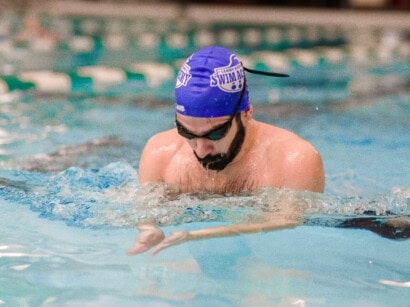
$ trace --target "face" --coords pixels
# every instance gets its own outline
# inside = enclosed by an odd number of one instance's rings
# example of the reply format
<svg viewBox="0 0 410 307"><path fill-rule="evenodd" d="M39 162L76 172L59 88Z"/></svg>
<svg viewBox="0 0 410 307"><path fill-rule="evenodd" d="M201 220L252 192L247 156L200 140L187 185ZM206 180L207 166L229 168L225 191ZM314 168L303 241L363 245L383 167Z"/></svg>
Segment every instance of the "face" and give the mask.
<svg viewBox="0 0 410 307"><path fill-rule="evenodd" d="M193 149L194 153L201 165L207 169L219 171L223 170L239 153L245 137L245 130L242 122L240 113L229 117L215 118L194 118L186 116L177 115L176 123L179 134L185 138Z"/></svg>

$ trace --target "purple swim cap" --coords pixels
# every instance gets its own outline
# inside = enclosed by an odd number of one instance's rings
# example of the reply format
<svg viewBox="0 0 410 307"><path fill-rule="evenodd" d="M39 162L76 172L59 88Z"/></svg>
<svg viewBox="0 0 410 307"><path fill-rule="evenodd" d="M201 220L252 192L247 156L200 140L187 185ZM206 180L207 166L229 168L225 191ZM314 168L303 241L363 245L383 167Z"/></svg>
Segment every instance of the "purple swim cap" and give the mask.
<svg viewBox="0 0 410 307"><path fill-rule="evenodd" d="M238 102L241 97L242 90L245 85L245 71L241 63L235 54L224 48L217 46L213 46L204 48L191 55L183 65L178 74L175 90L176 107L176 111L181 114L194 117L216 117L232 115ZM249 98L247 86L245 87L237 113L249 108Z"/></svg>

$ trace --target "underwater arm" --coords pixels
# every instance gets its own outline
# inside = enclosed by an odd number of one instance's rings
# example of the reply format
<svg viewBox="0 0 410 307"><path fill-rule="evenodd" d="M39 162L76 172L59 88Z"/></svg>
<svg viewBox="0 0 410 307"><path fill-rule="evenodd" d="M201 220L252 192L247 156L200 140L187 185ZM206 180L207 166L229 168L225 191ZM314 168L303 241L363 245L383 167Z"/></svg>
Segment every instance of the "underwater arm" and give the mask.
<svg viewBox="0 0 410 307"><path fill-rule="evenodd" d="M166 238L161 230L153 224L145 224L139 227L141 232L136 239L133 247L128 254L131 255L142 253L152 248L150 254L154 255L166 248L189 241L211 238L234 236L251 233L265 232L284 229L293 228L303 223L303 217L305 209L305 204L301 200L298 194L283 193L283 199L275 198L275 204L272 204L273 211L265 212L259 217L263 220L254 221L246 224L242 223L207 228L188 231L182 230L171 232L170 236ZM293 194L293 197L288 196Z"/></svg>
<svg viewBox="0 0 410 307"><path fill-rule="evenodd" d="M237 224L229 226L220 226L196 230L190 231L184 231L184 230L172 232L170 236L165 239L152 249L151 255L155 255L162 250L171 246L177 245L187 241L190 241L203 239L221 237L234 236L242 234L253 233L277 230L291 228L295 227L301 223L300 219L294 216L281 217L277 215L269 214L268 221L262 223L248 224Z"/></svg>

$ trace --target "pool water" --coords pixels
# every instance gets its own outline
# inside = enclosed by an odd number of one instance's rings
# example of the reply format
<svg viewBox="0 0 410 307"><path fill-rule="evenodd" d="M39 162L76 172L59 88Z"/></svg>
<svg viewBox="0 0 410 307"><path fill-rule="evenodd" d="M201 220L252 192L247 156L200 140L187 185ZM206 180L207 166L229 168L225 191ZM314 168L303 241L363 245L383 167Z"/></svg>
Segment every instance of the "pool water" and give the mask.
<svg viewBox="0 0 410 307"><path fill-rule="evenodd" d="M50 92L33 87L29 90L7 91L0 98L0 304L7 306L178 306L182 305L197 306L407 306L410 299L410 246L408 225L410 210L410 95L406 72L394 69L392 87L367 94L357 92L351 97L350 75L341 74L323 88L323 74L332 75L329 67L317 66L311 78L300 78L309 69L302 67L283 93L276 83L250 75L249 82L257 119L291 130L313 143L322 155L326 173L326 190L323 196L268 188L250 194L235 196L195 195L163 196L164 187L159 185L146 195L138 183L138 161L145 142L153 134L173 127L172 86L166 82L147 91L136 90L147 86L146 79L130 78L119 84L97 88L85 85L77 90ZM167 234L178 229L195 229L237 222L252 222L269 204L283 199L291 201L296 194L308 204L304 225L287 230L189 242L163 251L154 257L144 254L132 257L125 255L136 234L135 227L140 220L155 219ZM71 60L80 66L89 59L83 55ZM387 221L392 218L403 222L394 228ZM353 74L361 76L365 70L362 66ZM367 66L365 77L373 78ZM309 93L303 101L299 93ZM395 65L383 65L386 71ZM108 52L103 59L112 58Z"/></svg>
<svg viewBox="0 0 410 307"><path fill-rule="evenodd" d="M382 217L389 211L396 215L409 216L408 192L409 184L408 157L410 153L408 101L397 98L370 106L338 111L317 112L269 121L292 130L313 142L322 154L326 170L326 186L327 210L314 226L301 226L294 229L229 238L192 242L166 250L154 257L143 255L128 257L125 253L132 244L135 233L133 226L140 215L131 214L138 202L138 158L144 143L151 134L172 127L173 107L154 109L141 108L126 100L111 106L91 100L77 100L33 97L23 103L19 97L1 106L20 113L13 118L25 121L24 125L7 125L7 132L14 140L4 147L9 153L3 161L1 197L1 258L0 299L7 304L52 305L64 306L81 305L133 305L138 304L163 305L199 305L284 304L389 306L393 300L395 306L405 306L408 301L409 261L407 256L410 251L409 241L387 239L367 230L327 227L329 211L332 217L361 217L354 212L379 211ZM218 223L233 222L223 215L199 222L203 216L187 224L171 226L181 206L191 205L206 206L206 200L192 198L171 202L169 207L159 206L154 213L145 207L144 213L153 215L164 223L166 233L176 229L195 229ZM210 206L228 207L230 203L245 206L252 203L247 197L228 198L226 204L209 202ZM260 120L269 120L263 111ZM40 110L54 112L51 117ZM273 199L276 191L270 191Z"/></svg>

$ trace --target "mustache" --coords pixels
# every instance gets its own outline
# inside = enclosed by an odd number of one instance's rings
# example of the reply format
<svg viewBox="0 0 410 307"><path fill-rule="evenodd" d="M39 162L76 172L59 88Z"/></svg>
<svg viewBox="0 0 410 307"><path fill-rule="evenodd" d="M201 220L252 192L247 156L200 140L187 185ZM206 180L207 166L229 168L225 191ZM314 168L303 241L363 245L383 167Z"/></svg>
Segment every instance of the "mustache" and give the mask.
<svg viewBox="0 0 410 307"><path fill-rule="evenodd" d="M219 171L225 168L225 167L229 162L227 164L226 156L228 155L224 154L208 155L202 158L198 157L196 153L194 152L195 155L197 159L205 169L215 170Z"/></svg>

